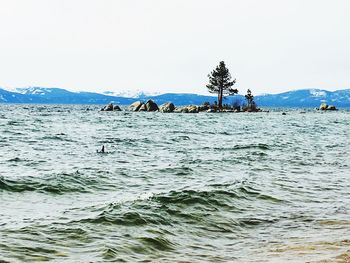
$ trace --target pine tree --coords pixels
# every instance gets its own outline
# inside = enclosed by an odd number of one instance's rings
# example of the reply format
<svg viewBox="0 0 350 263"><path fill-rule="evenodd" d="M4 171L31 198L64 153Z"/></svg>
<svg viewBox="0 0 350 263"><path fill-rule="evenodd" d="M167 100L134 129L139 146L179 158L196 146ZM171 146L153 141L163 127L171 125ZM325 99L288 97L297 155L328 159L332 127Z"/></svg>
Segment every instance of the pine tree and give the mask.
<svg viewBox="0 0 350 263"><path fill-rule="evenodd" d="M246 93L245 97L247 101L248 106L250 109L252 105L254 100L254 96L252 94L250 89L247 90L247 95Z"/></svg>
<svg viewBox="0 0 350 263"><path fill-rule="evenodd" d="M250 89L248 89L246 94L245 97L247 101L247 105L246 110L249 111L257 111L256 104L254 100L254 95L253 97L252 93Z"/></svg>
<svg viewBox="0 0 350 263"><path fill-rule="evenodd" d="M231 79L231 75L224 62L225 61L221 61L219 65L219 66L208 75L209 79L209 84L205 87L207 87L210 93L217 93L218 95L218 105L221 110L222 108L222 101L224 96L228 96L233 95L238 93L238 89L233 89L232 86L236 83L236 79L235 78L232 82Z"/></svg>

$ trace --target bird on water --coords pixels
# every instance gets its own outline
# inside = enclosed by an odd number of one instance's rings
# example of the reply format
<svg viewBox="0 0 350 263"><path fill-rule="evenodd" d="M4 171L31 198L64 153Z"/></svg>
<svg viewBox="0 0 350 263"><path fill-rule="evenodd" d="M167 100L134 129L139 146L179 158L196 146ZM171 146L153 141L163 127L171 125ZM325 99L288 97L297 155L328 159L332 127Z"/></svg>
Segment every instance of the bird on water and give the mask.
<svg viewBox="0 0 350 263"><path fill-rule="evenodd" d="M104 144L99 152L97 149L97 153L105 153L105 149Z"/></svg>

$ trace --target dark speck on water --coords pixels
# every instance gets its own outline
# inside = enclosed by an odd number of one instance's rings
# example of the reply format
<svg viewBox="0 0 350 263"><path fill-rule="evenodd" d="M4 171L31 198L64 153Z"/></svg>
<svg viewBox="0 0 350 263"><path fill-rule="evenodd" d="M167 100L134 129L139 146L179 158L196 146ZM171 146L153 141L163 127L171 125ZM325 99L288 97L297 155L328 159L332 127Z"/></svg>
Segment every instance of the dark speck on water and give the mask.
<svg viewBox="0 0 350 263"><path fill-rule="evenodd" d="M96 151L99 153L105 153L105 146L103 145L100 151Z"/></svg>
<svg viewBox="0 0 350 263"><path fill-rule="evenodd" d="M303 115L297 110L274 111L269 113L215 114L211 113L179 114L114 112L101 114L98 106L88 106L12 105L1 104L0 109L0 261L10 262L206 262L301 262L334 259L340 255L346 258L350 237L350 163L349 146L350 112L323 113L306 109ZM103 152L109 152L101 158L95 151Z"/></svg>

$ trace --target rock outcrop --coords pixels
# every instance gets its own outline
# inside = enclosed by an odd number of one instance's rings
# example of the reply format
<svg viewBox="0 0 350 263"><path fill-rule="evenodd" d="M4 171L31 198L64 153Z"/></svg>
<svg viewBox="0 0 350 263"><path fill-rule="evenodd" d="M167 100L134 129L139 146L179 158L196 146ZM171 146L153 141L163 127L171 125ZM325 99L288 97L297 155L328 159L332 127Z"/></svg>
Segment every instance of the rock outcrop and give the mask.
<svg viewBox="0 0 350 263"><path fill-rule="evenodd" d="M187 107L188 109L188 113L198 113L199 112L199 108L196 106L191 106Z"/></svg>
<svg viewBox="0 0 350 263"><path fill-rule="evenodd" d="M150 100L148 100L145 105L146 107L146 111L157 111L159 110L158 106L154 101Z"/></svg>
<svg viewBox="0 0 350 263"><path fill-rule="evenodd" d="M169 102L168 103L164 103L164 104L160 106L159 110L161 111L159 112L168 113L174 112L175 108L174 104Z"/></svg>
<svg viewBox="0 0 350 263"><path fill-rule="evenodd" d="M114 111L121 111L121 109L118 105L114 105L113 108Z"/></svg>
<svg viewBox="0 0 350 263"><path fill-rule="evenodd" d="M146 111L147 111L147 108L145 104L142 104L140 108L138 110L139 112Z"/></svg>
<svg viewBox="0 0 350 263"><path fill-rule="evenodd" d="M319 108L321 110L327 110L328 105L324 103L322 103Z"/></svg>
<svg viewBox="0 0 350 263"><path fill-rule="evenodd" d="M263 111L259 108L256 108L258 107L254 104L255 105L251 105L242 107L242 111L245 112L259 112Z"/></svg>
<svg viewBox="0 0 350 263"><path fill-rule="evenodd" d="M198 107L198 111L202 112L203 111L208 111L210 109L210 105L204 104L199 106Z"/></svg>
<svg viewBox="0 0 350 263"><path fill-rule="evenodd" d="M157 111L159 110L158 106L154 101L150 100L149 100L145 103L144 103L140 101L135 102L131 104L128 108L129 111L139 112L144 111L150 112L153 111Z"/></svg>
<svg viewBox="0 0 350 263"><path fill-rule="evenodd" d="M113 111L113 104L111 103L107 105L100 110L102 111Z"/></svg>
<svg viewBox="0 0 350 263"><path fill-rule="evenodd" d="M100 110L103 111L121 111L121 109L118 105L114 105L111 103L107 105Z"/></svg>
<svg viewBox="0 0 350 263"><path fill-rule="evenodd" d="M335 106L333 105L329 105L327 108L327 110L337 110Z"/></svg>
<svg viewBox="0 0 350 263"><path fill-rule="evenodd" d="M198 106L190 105L188 106L183 107L179 108L177 108L176 107L175 112L180 113L198 113L199 111Z"/></svg>
<svg viewBox="0 0 350 263"><path fill-rule="evenodd" d="M139 111L140 107L144 104L140 101L137 101L133 103L128 107L129 112L130 111L135 111L133 112Z"/></svg>
<svg viewBox="0 0 350 263"><path fill-rule="evenodd" d="M329 110L333 111L331 110L337 110L335 106L333 105L327 105L326 103L322 103L319 108L319 109L324 111Z"/></svg>

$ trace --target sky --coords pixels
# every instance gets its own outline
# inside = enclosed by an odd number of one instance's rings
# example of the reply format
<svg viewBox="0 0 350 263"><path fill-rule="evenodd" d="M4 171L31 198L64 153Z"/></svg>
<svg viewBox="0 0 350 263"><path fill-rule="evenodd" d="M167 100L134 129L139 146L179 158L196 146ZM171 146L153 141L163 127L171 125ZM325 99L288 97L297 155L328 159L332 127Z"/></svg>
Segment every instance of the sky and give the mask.
<svg viewBox="0 0 350 263"><path fill-rule="evenodd" d="M233 77L237 79L236 87L243 94L249 87L255 94L268 93L277 93L294 89L313 88L332 90L350 88L350 1L344 0L125 0L0 0L0 87L25 87L29 86L58 87L76 91L112 91L116 92L142 90L146 92L181 92L207 94L208 75L221 61L225 61Z"/></svg>

